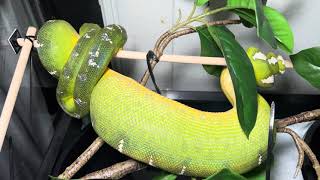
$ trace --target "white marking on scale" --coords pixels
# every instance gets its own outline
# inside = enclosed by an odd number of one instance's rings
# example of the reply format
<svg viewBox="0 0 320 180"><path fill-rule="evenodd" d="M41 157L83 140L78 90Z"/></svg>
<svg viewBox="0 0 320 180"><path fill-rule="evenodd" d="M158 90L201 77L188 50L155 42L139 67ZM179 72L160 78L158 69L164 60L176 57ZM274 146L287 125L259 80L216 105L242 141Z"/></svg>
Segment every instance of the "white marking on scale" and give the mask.
<svg viewBox="0 0 320 180"><path fill-rule="evenodd" d="M99 56L99 52L100 48L99 47L95 53L95 57L98 57Z"/></svg>
<svg viewBox="0 0 320 180"><path fill-rule="evenodd" d="M118 27L118 28L122 34L123 31L122 28L118 25L115 26Z"/></svg>
<svg viewBox="0 0 320 180"><path fill-rule="evenodd" d="M254 60L260 59L261 60L266 60L267 58L263 53L259 52L255 53L255 55L253 57Z"/></svg>
<svg viewBox="0 0 320 180"><path fill-rule="evenodd" d="M79 53L78 52L74 52L73 55L73 57L78 57L79 55Z"/></svg>
<svg viewBox="0 0 320 180"><path fill-rule="evenodd" d="M183 167L180 173L178 174L183 175L184 174L186 170L186 166L183 166Z"/></svg>
<svg viewBox="0 0 320 180"><path fill-rule="evenodd" d="M74 113L74 117L78 119L80 118L80 115L76 113Z"/></svg>
<svg viewBox="0 0 320 180"><path fill-rule="evenodd" d="M150 164L148 165L154 166L153 162L153 158L151 154L148 164Z"/></svg>
<svg viewBox="0 0 320 180"><path fill-rule="evenodd" d="M109 30L112 30L114 28L110 27L107 26L106 28Z"/></svg>
<svg viewBox="0 0 320 180"><path fill-rule="evenodd" d="M91 38L87 33L83 36L88 39L89 38Z"/></svg>
<svg viewBox="0 0 320 180"><path fill-rule="evenodd" d="M78 74L78 77L80 81L86 81L87 79L87 75L85 74Z"/></svg>
<svg viewBox="0 0 320 180"><path fill-rule="evenodd" d="M97 64L94 60L94 59L91 58L90 60L89 58L88 65L93 67L97 66Z"/></svg>
<svg viewBox="0 0 320 180"><path fill-rule="evenodd" d="M52 75L55 75L57 72L58 71L56 71L48 72Z"/></svg>
<svg viewBox="0 0 320 180"><path fill-rule="evenodd" d="M258 165L261 165L262 164L262 160L263 156L260 154L259 153Z"/></svg>
<svg viewBox="0 0 320 180"><path fill-rule="evenodd" d="M101 40L107 41L111 40L110 39L107 33L103 33L101 37L103 39Z"/></svg>
<svg viewBox="0 0 320 180"><path fill-rule="evenodd" d="M85 104L87 103L83 101L79 98L76 98L75 100L76 104L79 104L77 105L81 106Z"/></svg>
<svg viewBox="0 0 320 180"><path fill-rule="evenodd" d="M275 64L279 61L274 57L270 57L272 58L268 59L268 63L271 64Z"/></svg>
<svg viewBox="0 0 320 180"><path fill-rule="evenodd" d="M38 40L34 40L34 43L33 44L35 48L38 48L43 46L43 44L41 44Z"/></svg>
<svg viewBox="0 0 320 180"><path fill-rule="evenodd" d="M274 83L274 76L273 75L271 76L267 77L269 78L263 79L261 81L262 83L269 84Z"/></svg>
<svg viewBox="0 0 320 180"><path fill-rule="evenodd" d="M120 142L119 140L118 150L119 152L123 152L124 141L123 138Z"/></svg>
<svg viewBox="0 0 320 180"><path fill-rule="evenodd" d="M276 58L279 60L283 62L284 64L284 58L280 55Z"/></svg>

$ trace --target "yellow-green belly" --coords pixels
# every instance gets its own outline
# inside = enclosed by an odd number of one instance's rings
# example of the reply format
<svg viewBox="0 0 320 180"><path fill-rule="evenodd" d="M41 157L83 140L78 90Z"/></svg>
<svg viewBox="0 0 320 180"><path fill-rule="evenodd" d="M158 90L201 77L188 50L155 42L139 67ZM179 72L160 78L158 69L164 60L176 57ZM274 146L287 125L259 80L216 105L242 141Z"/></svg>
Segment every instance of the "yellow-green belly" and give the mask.
<svg viewBox="0 0 320 180"><path fill-rule="evenodd" d="M228 168L236 172L241 173L247 172L255 167L264 160L266 155L269 118L270 106L259 94L258 99L258 112L256 124L248 139L242 131L237 116L236 108L220 113L205 112L194 109L172 100L165 98L142 86L135 81L111 70L107 71L95 87L91 95L90 110L93 126L98 135L113 147L122 153L127 155L135 159L176 174L205 177L216 173L225 168ZM235 105L233 87L228 71L224 70L221 76L221 85L224 92L233 105Z"/></svg>

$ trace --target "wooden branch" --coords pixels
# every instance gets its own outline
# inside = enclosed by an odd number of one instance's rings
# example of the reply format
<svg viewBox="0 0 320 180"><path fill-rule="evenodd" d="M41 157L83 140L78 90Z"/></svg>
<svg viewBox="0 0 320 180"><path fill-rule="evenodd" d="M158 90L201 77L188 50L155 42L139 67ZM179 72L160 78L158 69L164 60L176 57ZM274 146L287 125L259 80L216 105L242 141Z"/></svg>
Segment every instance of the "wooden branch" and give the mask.
<svg viewBox="0 0 320 180"><path fill-rule="evenodd" d="M302 167L304 159L304 151L301 146L301 144L299 140L297 135L291 131L290 132L291 128L290 130L283 128L285 129L279 129L278 132L284 133L288 133L293 139L295 143L296 147L298 151L299 156L298 158L298 162L296 167L296 171L295 172L294 177L298 177L297 176Z"/></svg>
<svg viewBox="0 0 320 180"><path fill-rule="evenodd" d="M128 160L123 162L115 164L109 167L103 169L86 175L80 178L81 179L119 179L130 173L140 170L146 167L146 165L140 163L134 160Z"/></svg>
<svg viewBox="0 0 320 180"><path fill-rule="evenodd" d="M177 63L196 64L213 65L222 66L226 66L226 63L225 58L221 57L207 57L195 56L175 55L162 55L160 59L160 62L168 62ZM146 52L128 51L122 50L117 53L116 58L130 60L140 60L145 61L146 59ZM288 68L293 68L292 62L288 60L285 60L285 66Z"/></svg>
<svg viewBox="0 0 320 180"><path fill-rule="evenodd" d="M281 133L286 133L292 136L293 139L295 140L296 146L299 146L298 150L299 154L299 159L303 159L304 157L304 153L308 156L313 165L313 167L317 175L317 179L320 180L320 165L317 159L315 154L314 154L310 148L297 133L292 130L288 128L281 128L276 130ZM299 160L297 168L301 168L302 164L299 163L301 163L300 161L302 160ZM299 149L304 151L304 152L303 154L299 152ZM295 176L297 175L297 171L296 170Z"/></svg>
<svg viewBox="0 0 320 180"><path fill-rule="evenodd" d="M22 42L20 41L19 45L23 47L22 48L16 67L10 86L7 95L6 99L4 103L0 119L0 151L1 151L4 140L7 130L11 117L17 97L23 77L25 70L29 57L33 44L30 40L27 39ZM35 36L37 29L34 27L28 27L26 34L28 36Z"/></svg>
<svg viewBox="0 0 320 180"><path fill-rule="evenodd" d="M73 177L80 169L82 167L83 167L100 148L104 143L103 139L102 139L99 137L94 140L94 141L76 160L69 166L67 167L63 173L58 176L59 179L69 179Z"/></svg>
<svg viewBox="0 0 320 180"><path fill-rule="evenodd" d="M276 121L276 127L279 129L284 128L291 125L299 123L307 122L312 121L318 118L320 118L320 109L315 109L317 110L307 111L302 113L289 117Z"/></svg>

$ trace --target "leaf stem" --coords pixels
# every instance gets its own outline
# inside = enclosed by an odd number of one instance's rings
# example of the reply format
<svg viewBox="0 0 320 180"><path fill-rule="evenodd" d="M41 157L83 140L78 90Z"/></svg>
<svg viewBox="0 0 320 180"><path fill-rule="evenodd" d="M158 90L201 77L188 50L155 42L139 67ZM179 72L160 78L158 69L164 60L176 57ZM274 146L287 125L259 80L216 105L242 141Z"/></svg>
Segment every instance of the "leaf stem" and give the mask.
<svg viewBox="0 0 320 180"><path fill-rule="evenodd" d="M194 15L196 8L197 7L195 2L194 2L191 12L188 17L187 20L191 19Z"/></svg>
<svg viewBox="0 0 320 180"><path fill-rule="evenodd" d="M192 17L189 16L188 19L182 22L175 25L170 31L172 33L176 31L181 28L186 26L193 22L199 21L203 20L204 17L215 14L220 12L229 10L237 8L240 8L238 7L232 6L234 7L224 7L212 10L213 11L209 11L194 17L190 16ZM195 13L193 11L192 14L189 14L192 15Z"/></svg>
<svg viewBox="0 0 320 180"><path fill-rule="evenodd" d="M181 21L182 17L182 13L181 9L178 9L178 18L176 22L176 24L179 24Z"/></svg>

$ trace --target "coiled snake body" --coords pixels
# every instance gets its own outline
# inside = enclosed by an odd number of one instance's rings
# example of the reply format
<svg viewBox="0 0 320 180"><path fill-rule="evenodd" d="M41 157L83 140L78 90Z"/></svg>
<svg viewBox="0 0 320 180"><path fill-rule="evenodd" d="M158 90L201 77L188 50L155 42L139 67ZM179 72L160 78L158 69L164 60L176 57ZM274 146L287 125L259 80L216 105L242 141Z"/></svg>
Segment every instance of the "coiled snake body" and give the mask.
<svg viewBox="0 0 320 180"><path fill-rule="evenodd" d="M112 57L123 45L126 40L126 32L121 26L111 25L101 29L93 29L83 34L73 49L65 63L64 68L53 71L60 71L57 92L58 102L67 113L75 117L80 117L90 112L93 127L98 135L114 148L130 157L156 167L178 174L205 177L216 173L225 168L241 173L247 172L260 164L266 158L268 128L270 107L262 96L258 95L258 114L255 126L248 139L243 132L239 123L235 106L236 102L232 82L227 69L223 70L220 80L222 90L233 106L233 108L225 112L205 112L191 108L180 103L161 96L142 86L133 80L107 68ZM65 48L63 44L55 48L47 48L45 44L56 40L45 39L49 32L46 28L62 22L49 22L39 31L38 40L40 44L39 51L47 51L41 54L57 54L60 48ZM66 45L70 42L67 37L77 37L66 34L58 34L55 36L64 36ZM46 59L40 57L44 66L48 63Z"/></svg>

